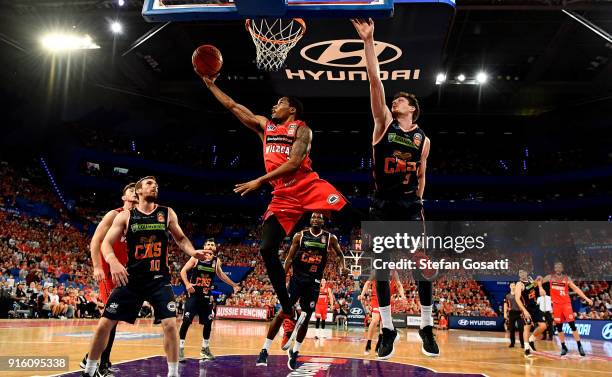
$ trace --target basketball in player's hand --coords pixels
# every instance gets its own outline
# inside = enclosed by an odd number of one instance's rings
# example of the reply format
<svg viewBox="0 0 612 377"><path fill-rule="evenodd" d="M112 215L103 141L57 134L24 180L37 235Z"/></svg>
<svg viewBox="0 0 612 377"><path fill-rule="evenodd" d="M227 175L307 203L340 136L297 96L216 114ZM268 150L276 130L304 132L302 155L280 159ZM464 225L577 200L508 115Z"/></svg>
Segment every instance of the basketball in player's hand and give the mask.
<svg viewBox="0 0 612 377"><path fill-rule="evenodd" d="M202 45L195 50L192 56L192 62L194 69L199 76L204 77L212 78L219 73L223 64L223 59L220 51L215 46L209 45Z"/></svg>

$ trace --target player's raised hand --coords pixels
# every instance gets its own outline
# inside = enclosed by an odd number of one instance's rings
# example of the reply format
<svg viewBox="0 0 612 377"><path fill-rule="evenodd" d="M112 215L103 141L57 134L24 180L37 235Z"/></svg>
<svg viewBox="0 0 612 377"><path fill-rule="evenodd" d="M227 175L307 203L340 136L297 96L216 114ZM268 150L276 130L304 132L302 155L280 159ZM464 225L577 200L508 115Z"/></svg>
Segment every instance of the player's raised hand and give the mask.
<svg viewBox="0 0 612 377"><path fill-rule="evenodd" d="M105 275L103 269L99 267L94 267L93 276L95 281L99 283L105 280Z"/></svg>
<svg viewBox="0 0 612 377"><path fill-rule="evenodd" d="M588 305L591 306L593 305L593 300L589 298L585 298L587 299L585 300Z"/></svg>
<svg viewBox="0 0 612 377"><path fill-rule="evenodd" d="M351 21L359 35L361 39L365 41L373 39L374 27L374 21L370 18L366 19L360 18L351 19Z"/></svg>
<svg viewBox="0 0 612 377"><path fill-rule="evenodd" d="M245 183L236 184L234 190L234 192L239 194L243 196L252 191L254 191L260 188L262 184L260 180L256 179Z"/></svg>
<svg viewBox="0 0 612 377"><path fill-rule="evenodd" d="M114 261L109 262L110 271L112 278L113 283L117 286L123 286L127 285L128 281L128 273L125 267L117 260L112 260Z"/></svg>
<svg viewBox="0 0 612 377"><path fill-rule="evenodd" d="M219 74L214 75L213 77L201 76L202 80L207 88L214 84L215 80L218 78ZM196 72L197 74L197 71Z"/></svg>
<svg viewBox="0 0 612 377"><path fill-rule="evenodd" d="M239 292L241 289L240 285L238 284L237 284L233 286L233 290L234 294Z"/></svg>

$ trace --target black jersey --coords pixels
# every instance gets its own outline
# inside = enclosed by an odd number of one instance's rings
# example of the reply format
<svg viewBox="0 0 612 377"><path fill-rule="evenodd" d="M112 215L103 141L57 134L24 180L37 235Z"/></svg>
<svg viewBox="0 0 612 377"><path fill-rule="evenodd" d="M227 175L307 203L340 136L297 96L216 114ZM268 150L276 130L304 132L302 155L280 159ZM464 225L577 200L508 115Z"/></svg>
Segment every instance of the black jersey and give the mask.
<svg viewBox="0 0 612 377"><path fill-rule="evenodd" d="M190 283L194 284L195 293L201 295L208 296L212 288L213 279L216 275L216 269L218 260L216 257L207 262L199 260L195 267L191 271Z"/></svg>
<svg viewBox="0 0 612 377"><path fill-rule="evenodd" d="M169 241L168 228L168 207L157 206L149 215L141 212L136 208L131 210L126 236L128 248L128 259L126 268L129 274L129 280L144 281L150 281L164 279L170 280L170 273L168 261L168 245Z"/></svg>
<svg viewBox="0 0 612 377"><path fill-rule="evenodd" d="M302 233L299 246L293 261L293 271L295 276L312 280L317 279L321 279L327 262L329 244L332 234L322 229L318 235L313 235L310 229L306 229L301 232Z"/></svg>
<svg viewBox="0 0 612 377"><path fill-rule="evenodd" d="M383 199L393 199L412 198L416 195L418 184L417 170L420 164L421 156L426 137L423 131L418 126L408 132L403 131L395 119L389 126L379 142L373 146L374 164L374 174L376 197Z"/></svg>
<svg viewBox="0 0 612 377"><path fill-rule="evenodd" d="M531 308L538 307L537 300L538 295L536 290L538 287L535 281L530 282L528 281L523 281L524 288L521 294L521 298L523 305L527 308Z"/></svg>

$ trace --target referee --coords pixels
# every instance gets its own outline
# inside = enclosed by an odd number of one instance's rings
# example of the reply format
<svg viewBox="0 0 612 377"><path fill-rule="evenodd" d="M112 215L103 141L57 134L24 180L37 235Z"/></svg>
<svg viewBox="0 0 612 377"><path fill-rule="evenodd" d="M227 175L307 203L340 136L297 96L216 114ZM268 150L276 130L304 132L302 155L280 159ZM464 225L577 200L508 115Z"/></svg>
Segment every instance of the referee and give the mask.
<svg viewBox="0 0 612 377"><path fill-rule="evenodd" d="M510 292L506 296L504 304L504 318L507 324L510 335L510 343L509 348L515 348L515 333L518 329L519 333L519 338L521 345L521 349L525 348L524 347L523 326L523 322L521 318L521 313L520 309L517 304L514 293L515 283L510 283Z"/></svg>
<svg viewBox="0 0 612 377"><path fill-rule="evenodd" d="M538 297L537 302L539 306L541 311L544 315L546 322L547 328L543 335L543 340L547 339L552 341L554 333L553 323L552 306L551 298L547 293L546 295Z"/></svg>

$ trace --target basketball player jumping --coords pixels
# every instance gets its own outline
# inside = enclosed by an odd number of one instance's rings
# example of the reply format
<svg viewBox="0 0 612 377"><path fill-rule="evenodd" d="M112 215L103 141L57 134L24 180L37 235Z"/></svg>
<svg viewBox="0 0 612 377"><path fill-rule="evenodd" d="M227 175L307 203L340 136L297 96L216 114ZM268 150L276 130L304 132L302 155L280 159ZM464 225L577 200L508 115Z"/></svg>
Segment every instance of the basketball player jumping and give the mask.
<svg viewBox="0 0 612 377"><path fill-rule="evenodd" d="M546 283L550 283L550 294L553 305L553 315L558 334L561 344L561 356L567 355L568 350L565 344L565 335L563 331L563 323L567 322L571 328L573 336L577 344L578 351L581 356L586 356L585 352L582 346L580 336L575 324L575 319L569 295L569 287L590 305L594 302L587 297L579 287L575 285L571 278L564 272L564 268L561 262L554 263L554 274L545 276L542 281L542 284ZM543 295L546 293L542 290L539 294Z"/></svg>
<svg viewBox="0 0 612 377"><path fill-rule="evenodd" d="M101 254L101 247L103 239L110 228L116 216L123 211L129 211L138 203L138 199L135 193L135 183L130 183L123 188L122 195L123 206L119 208L107 212L96 228L90 244L91 255L93 267L94 278L99 284L99 299L106 305L111 292L115 286L110 273L110 268L108 264ZM101 356L98 372L99 376L108 376L112 375L110 371L111 364L110 359L110 355L114 341L116 330L115 325L110 332L108 342ZM116 257L123 266L127 263L127 244L123 238L113 245ZM86 355L80 365L81 369L85 368L88 355Z"/></svg>
<svg viewBox="0 0 612 377"><path fill-rule="evenodd" d="M430 141L416 123L420 111L418 101L414 95L403 92L396 93L390 110L386 105L384 88L379 73L379 67L374 40L374 24L372 20L354 19L352 23L360 37L364 42L365 57L370 87L371 106L374 122L372 141L374 160L375 193L370 215L371 220L390 221L424 221L422 199L425 187L426 164L430 148ZM379 359L387 359L392 356L394 349L394 341L397 335L393 325L390 304L389 271L377 270L376 289L383 328L382 341L378 354ZM421 310L421 320L419 334L422 340L422 352L428 356L439 356L439 349L433 334L433 319L432 315L433 283L422 276L417 284Z"/></svg>
<svg viewBox="0 0 612 377"><path fill-rule="evenodd" d="M116 216L102 243L102 254L109 265L112 278L117 287L112 291L93 338L84 370L81 376L99 376L97 366L101 353L107 344L110 333L119 320L134 324L144 300L148 301L154 308L156 317L160 319L164 334L164 348L168 361L168 377L178 377L178 341L176 323L176 304L170 281L170 271L168 263L168 254L169 232L181 250L192 257L204 259L204 251L194 249L191 243L180 228L177 215L171 208L157 205L158 185L154 177L149 176L141 179L134 185L139 204L129 211L123 211ZM113 245L125 235L127 240L128 252L127 270L120 262L114 252Z"/></svg>
<svg viewBox="0 0 612 377"><path fill-rule="evenodd" d="M292 370L296 369L298 354L308 329L308 324L318 298L322 276L327 263L329 250L333 251L339 259L342 273L345 271L344 258L336 236L322 229L324 222L324 214L315 212L311 215L310 226L294 235L284 266L285 274L293 265L293 274L290 279L289 286L289 305L293 305L299 301L302 312L300 320L292 334L285 334L282 344L282 348L288 351L288 367ZM257 366L266 366L269 349L285 318L279 313L270 324L267 336L257 362ZM294 339L295 343L291 350L291 344Z"/></svg>
<svg viewBox="0 0 612 377"><path fill-rule="evenodd" d="M542 333L546 328L545 318L537 303L537 297L539 292L536 292L536 287L541 287L541 280L532 281L529 277L527 271L521 269L519 272L519 280L516 284L514 292L516 301L523 314L524 328L524 338L529 340L525 344L525 356L530 356L532 351L536 351L535 345L535 341ZM531 335L531 329L533 325L537 326Z"/></svg>
<svg viewBox="0 0 612 377"><path fill-rule="evenodd" d="M199 260L193 257L185 264L181 270L180 274L188 293L189 297L186 302L182 324L179 331L179 361L185 361L184 348L186 335L195 315L198 315L200 324L203 325L203 338L200 357L205 360L213 360L214 357L209 348L209 341L211 333L213 315L211 299L212 300L211 290L214 277L217 276L224 282L232 287L235 293L238 291L240 286L232 281L221 269L221 260L215 256L216 246L215 240L211 238L206 240L203 248L204 256L204 260ZM191 270L193 270L189 279L187 273Z"/></svg>
<svg viewBox="0 0 612 377"><path fill-rule="evenodd" d="M244 195L258 189L266 182L274 187L272 200L265 212L260 249L271 283L282 307L282 317L295 319L294 313L285 284L285 275L278 254L279 247L283 239L289 234L305 212L315 211L324 212L334 211L350 222L359 222L364 217L349 204L336 188L326 181L319 178L318 174L312 170L309 155L312 139L312 131L301 118L303 106L296 98L282 96L272 108L271 121L263 116L253 114L248 108L236 102L215 85L215 78L202 77L204 83L218 101L241 121L247 127L255 132L262 141L266 174L254 180L236 185L234 192Z"/></svg>

